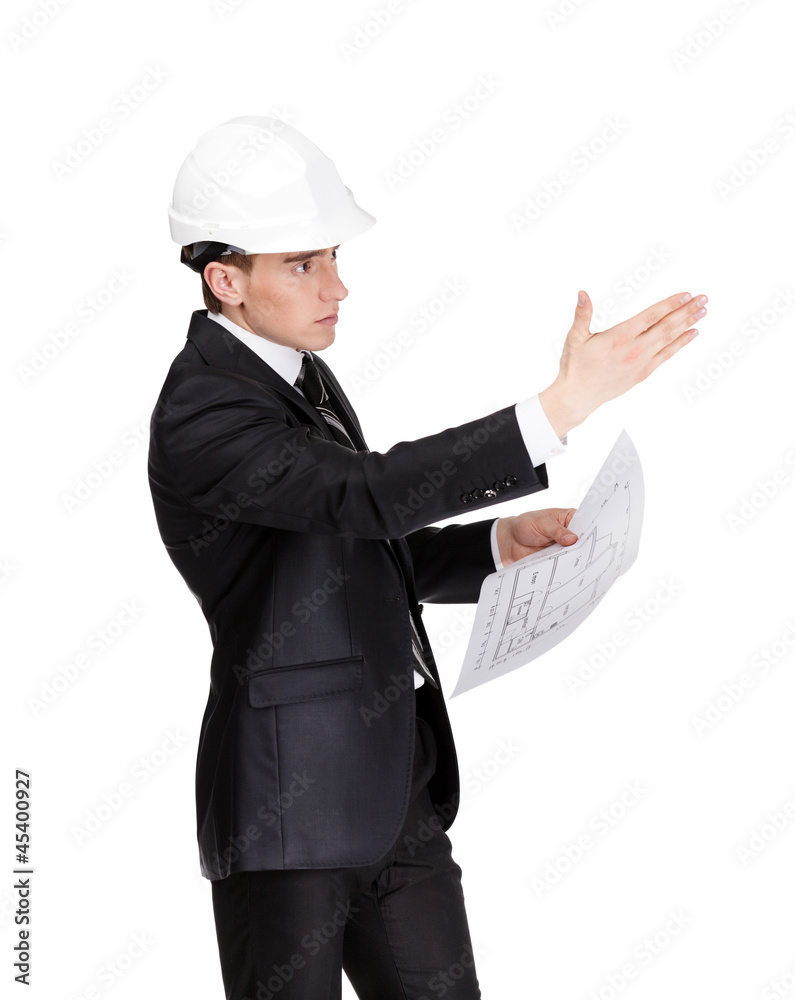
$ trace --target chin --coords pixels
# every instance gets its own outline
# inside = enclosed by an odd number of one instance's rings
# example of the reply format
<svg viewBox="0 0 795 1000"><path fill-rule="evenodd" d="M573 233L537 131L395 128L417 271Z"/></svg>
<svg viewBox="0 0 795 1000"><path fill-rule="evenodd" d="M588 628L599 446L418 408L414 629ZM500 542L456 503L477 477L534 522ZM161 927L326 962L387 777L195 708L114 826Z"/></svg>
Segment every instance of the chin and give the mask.
<svg viewBox="0 0 795 1000"><path fill-rule="evenodd" d="M335 341L336 331L334 327L321 327L319 336L316 334L316 346L311 347L313 351L317 351L322 350L329 346Z"/></svg>

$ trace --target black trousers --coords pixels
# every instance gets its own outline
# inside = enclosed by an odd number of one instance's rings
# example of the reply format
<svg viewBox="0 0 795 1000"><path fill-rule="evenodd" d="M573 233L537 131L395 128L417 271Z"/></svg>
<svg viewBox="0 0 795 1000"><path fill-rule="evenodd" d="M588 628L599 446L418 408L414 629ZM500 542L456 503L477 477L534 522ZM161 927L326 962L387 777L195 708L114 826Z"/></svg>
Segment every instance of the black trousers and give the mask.
<svg viewBox="0 0 795 1000"><path fill-rule="evenodd" d="M239 872L212 883L212 898L226 1000L340 1000L343 968L360 1000L430 1000L444 995L448 1000L479 1000L480 995L461 884L461 870L452 857L450 840L441 829L426 786L436 764L436 744L432 729L425 720L418 717L411 800L405 824L392 849L378 862L366 867Z"/></svg>

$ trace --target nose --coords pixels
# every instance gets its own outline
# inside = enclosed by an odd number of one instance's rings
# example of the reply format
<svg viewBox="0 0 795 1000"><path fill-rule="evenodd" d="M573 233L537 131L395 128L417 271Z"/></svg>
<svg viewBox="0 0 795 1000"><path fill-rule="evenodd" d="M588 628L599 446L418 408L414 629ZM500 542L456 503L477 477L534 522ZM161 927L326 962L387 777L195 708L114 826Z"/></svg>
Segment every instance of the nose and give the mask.
<svg viewBox="0 0 795 1000"><path fill-rule="evenodd" d="M348 296L348 290L339 277L336 263L330 260L323 261L323 268L319 294L323 301L341 301Z"/></svg>

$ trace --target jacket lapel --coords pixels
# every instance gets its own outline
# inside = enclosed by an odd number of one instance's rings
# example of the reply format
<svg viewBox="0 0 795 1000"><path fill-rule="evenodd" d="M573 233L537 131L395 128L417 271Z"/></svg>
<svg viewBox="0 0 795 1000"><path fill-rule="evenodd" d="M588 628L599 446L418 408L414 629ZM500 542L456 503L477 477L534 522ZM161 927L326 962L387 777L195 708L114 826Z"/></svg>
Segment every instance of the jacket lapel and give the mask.
<svg viewBox="0 0 795 1000"><path fill-rule="evenodd" d="M207 310L196 310L192 315L187 337L208 365L254 381L278 395L302 419L311 421L329 440L335 440L326 422L314 407L255 353L224 327L208 318ZM368 451L357 416L336 378L322 359L313 354L335 409L358 450ZM393 539L389 547L407 583L412 579L410 551L404 538Z"/></svg>
<svg viewBox="0 0 795 1000"><path fill-rule="evenodd" d="M197 310L192 315L187 337L209 366L228 371L257 382L278 394L304 421L309 420L322 431L324 436L333 439L325 420L311 404L294 387L290 385L253 351L224 327L208 318L206 310Z"/></svg>

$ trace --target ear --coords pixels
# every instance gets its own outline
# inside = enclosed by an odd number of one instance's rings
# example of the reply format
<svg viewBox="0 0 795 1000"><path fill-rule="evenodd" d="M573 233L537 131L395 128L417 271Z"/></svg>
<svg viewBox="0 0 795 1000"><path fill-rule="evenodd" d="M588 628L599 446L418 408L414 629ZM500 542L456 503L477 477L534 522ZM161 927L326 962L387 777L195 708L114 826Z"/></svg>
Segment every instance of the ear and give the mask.
<svg viewBox="0 0 795 1000"><path fill-rule="evenodd" d="M246 283L246 276L238 267L218 261L211 261L206 266L203 273L204 280L219 301L228 305L240 305L243 301L243 294Z"/></svg>

